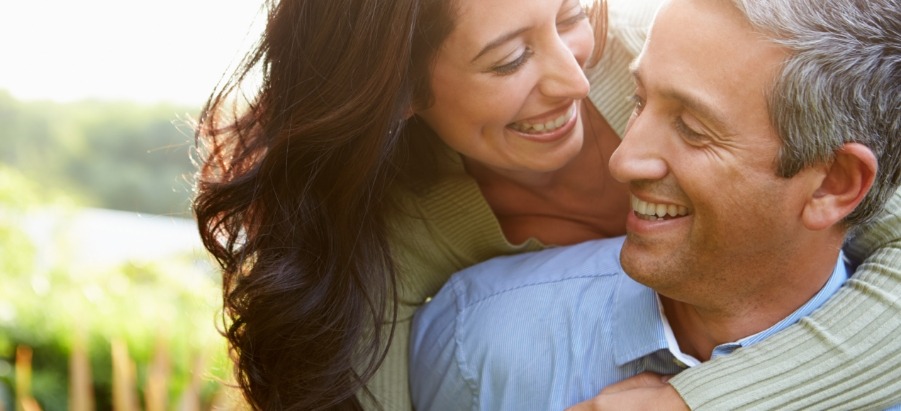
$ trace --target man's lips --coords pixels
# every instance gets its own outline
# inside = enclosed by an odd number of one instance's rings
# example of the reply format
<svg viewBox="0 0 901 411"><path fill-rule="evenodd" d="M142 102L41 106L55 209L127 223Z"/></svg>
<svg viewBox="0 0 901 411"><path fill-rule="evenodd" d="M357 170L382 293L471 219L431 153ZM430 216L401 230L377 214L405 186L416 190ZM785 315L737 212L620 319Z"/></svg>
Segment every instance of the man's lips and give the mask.
<svg viewBox="0 0 901 411"><path fill-rule="evenodd" d="M671 219L683 217L689 214L688 208L680 205L660 203L652 203L639 199L633 195L631 201L632 208L638 218L645 220L654 221Z"/></svg>

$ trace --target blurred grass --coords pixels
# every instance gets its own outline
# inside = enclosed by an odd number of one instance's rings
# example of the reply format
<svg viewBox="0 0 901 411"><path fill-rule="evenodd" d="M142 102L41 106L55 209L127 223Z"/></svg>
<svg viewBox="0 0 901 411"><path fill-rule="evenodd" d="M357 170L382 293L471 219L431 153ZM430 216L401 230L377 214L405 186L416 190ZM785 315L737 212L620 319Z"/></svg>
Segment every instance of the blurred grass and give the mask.
<svg viewBox="0 0 901 411"><path fill-rule="evenodd" d="M11 397L16 391L16 350L26 346L31 351L30 394L42 410L66 410L72 408L69 377L70 363L82 362L81 370L90 370L90 386L95 409L114 409L114 360L117 349L121 368L122 358L133 360L134 403L146 403L145 398L165 399L164 409L184 409L180 403L187 396L195 396L202 409L210 409L231 372L224 341L215 328L220 305L218 278L207 263L191 251L149 261L128 260L114 264L91 261L75 252L78 239L56 234L37 243L22 225L37 211L59 215L63 221L79 212L75 201L62 192L54 192L26 178L14 169L0 165L0 335L0 387L0 408L14 411L15 400ZM151 375L165 375L164 387L159 386L160 379L152 380ZM49 248L55 250L51 259L41 251ZM85 355L80 360L72 355L79 352Z"/></svg>

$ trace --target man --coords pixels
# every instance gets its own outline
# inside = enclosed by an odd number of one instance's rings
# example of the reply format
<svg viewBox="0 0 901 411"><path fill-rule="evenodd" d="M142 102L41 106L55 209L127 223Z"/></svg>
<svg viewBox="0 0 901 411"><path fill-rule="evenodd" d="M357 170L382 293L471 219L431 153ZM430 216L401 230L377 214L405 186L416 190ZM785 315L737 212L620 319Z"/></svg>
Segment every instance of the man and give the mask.
<svg viewBox="0 0 901 411"><path fill-rule="evenodd" d="M786 0L672 0L662 6L635 67L636 108L623 141L609 162L614 177L628 184L634 200L625 238L599 241L489 261L457 274L416 317L411 346L413 399L418 410L463 409L561 409L591 398L603 387L647 370L666 375L758 342L812 312L840 287L849 272L840 250L848 230L874 216L900 182L898 53L867 46L867 42L897 36L897 10L892 1ZM897 394L887 393L875 407L885 408L896 402ZM819 403L819 409L841 406Z"/></svg>

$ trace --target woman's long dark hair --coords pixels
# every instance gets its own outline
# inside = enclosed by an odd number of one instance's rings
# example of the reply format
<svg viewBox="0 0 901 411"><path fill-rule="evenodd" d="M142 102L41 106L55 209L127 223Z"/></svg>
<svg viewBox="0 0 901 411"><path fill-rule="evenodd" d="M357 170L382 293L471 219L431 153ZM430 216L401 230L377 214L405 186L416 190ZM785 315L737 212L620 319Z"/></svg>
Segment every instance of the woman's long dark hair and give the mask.
<svg viewBox="0 0 901 411"><path fill-rule="evenodd" d="M380 324L393 324L396 307L395 274L384 226L387 191L407 150L400 145L412 104L428 98L428 67L436 48L451 29L446 0L274 0L267 3L268 22L260 42L231 77L217 89L203 109L196 132L200 164L193 207L203 242L223 269L224 331L236 365L237 381L253 408L269 410L361 409L355 395L383 360L393 327L382 328ZM259 89L250 98L241 98L258 73Z"/></svg>
<svg viewBox="0 0 901 411"><path fill-rule="evenodd" d="M361 410L356 395L382 362L393 332L397 304L396 273L386 238L385 216L390 206L386 193L396 181L421 181L430 162L424 155L431 132L419 121L407 121L413 107L424 107L430 102L429 75L432 58L453 27L453 0L267 0L268 23L259 44L247 55L233 75L214 92L203 109L196 131L199 166L193 207L204 245L218 261L223 271L224 333L236 366L237 381L247 401L257 410Z"/></svg>

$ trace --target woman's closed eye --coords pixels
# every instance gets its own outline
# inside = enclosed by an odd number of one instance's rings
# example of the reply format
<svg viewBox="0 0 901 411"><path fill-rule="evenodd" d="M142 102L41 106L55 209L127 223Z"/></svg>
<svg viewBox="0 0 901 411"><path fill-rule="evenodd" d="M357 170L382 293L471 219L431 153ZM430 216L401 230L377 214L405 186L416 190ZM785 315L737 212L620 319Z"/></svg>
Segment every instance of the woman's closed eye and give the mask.
<svg viewBox="0 0 901 411"><path fill-rule="evenodd" d="M491 70L494 74L501 76L509 75L515 73L521 66L525 64L534 53L534 52L530 47L526 47L522 53L514 60L510 62L501 64L497 66L492 67Z"/></svg>

